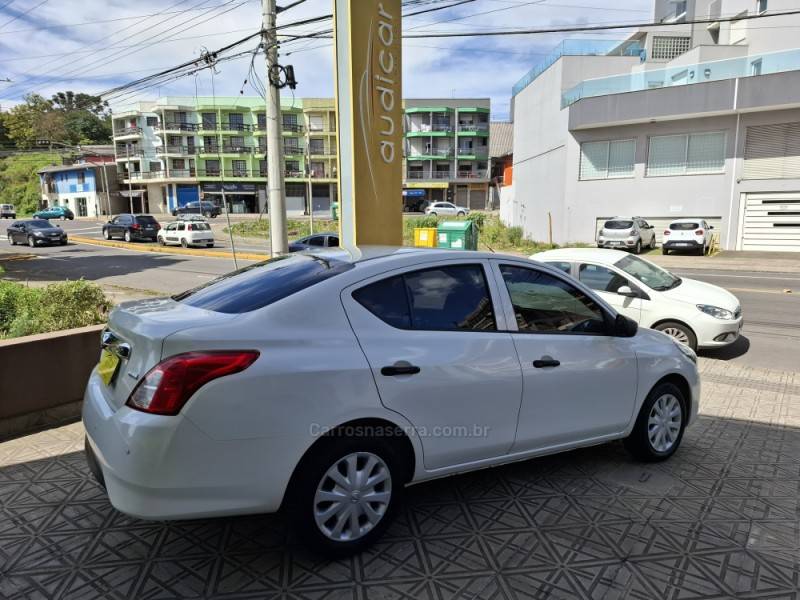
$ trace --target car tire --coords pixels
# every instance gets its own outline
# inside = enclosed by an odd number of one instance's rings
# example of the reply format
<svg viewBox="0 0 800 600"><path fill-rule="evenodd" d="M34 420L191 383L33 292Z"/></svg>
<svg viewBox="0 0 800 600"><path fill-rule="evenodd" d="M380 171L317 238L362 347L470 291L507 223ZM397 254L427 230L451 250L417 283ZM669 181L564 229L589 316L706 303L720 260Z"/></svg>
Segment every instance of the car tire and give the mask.
<svg viewBox="0 0 800 600"><path fill-rule="evenodd" d="M428 213L430 217L431 216L435 216L433 217L437 216L437 213L432 211L433 212Z"/></svg>
<svg viewBox="0 0 800 600"><path fill-rule="evenodd" d="M159 236L157 239L159 245L164 246L166 245L165 239Z"/></svg>
<svg viewBox="0 0 800 600"><path fill-rule="evenodd" d="M667 255L669 254L669 250L666 248L662 246L662 253L663 255Z"/></svg>
<svg viewBox="0 0 800 600"><path fill-rule="evenodd" d="M655 234L654 234L651 240L650 246L649 246L651 250L657 249L656 248L656 239Z"/></svg>
<svg viewBox="0 0 800 600"><path fill-rule="evenodd" d="M109 230L107 229L103 229L103 236L105 240L111 240L111 235Z"/></svg>
<svg viewBox="0 0 800 600"><path fill-rule="evenodd" d="M16 243L11 235L8 235L7 238L9 244L13 246L17 244Z"/></svg>
<svg viewBox="0 0 800 600"><path fill-rule="evenodd" d="M301 540L311 549L330 558L339 558L361 552L381 537L389 525L401 502L408 470L397 445L390 443L391 438L362 436L342 437L334 434L329 437L321 438L296 468L287 496L286 508L292 528ZM386 478L375 484L348 489L350 481L346 474L349 464L366 471L364 476L382 474ZM368 528L364 532L353 533L350 516L354 508L359 512L357 518L361 528ZM374 518L368 517L363 497L366 493L381 500L368 504ZM334 508L334 503L342 506L324 522L324 513ZM339 502L320 500L322 494L343 499ZM342 483L335 484L333 479L337 471L342 478ZM335 525L344 521L338 534Z"/></svg>
<svg viewBox="0 0 800 600"><path fill-rule="evenodd" d="M707 248L704 243L700 248L699 251L698 255L701 256L705 256L707 253Z"/></svg>
<svg viewBox="0 0 800 600"><path fill-rule="evenodd" d="M188 248L188 243L186 239L184 238L182 239L181 239L180 243L183 248Z"/></svg>
<svg viewBox="0 0 800 600"><path fill-rule="evenodd" d="M130 243L132 242L132 238L131 234L129 230L126 230L124 233L124 241L128 243Z"/></svg>
<svg viewBox="0 0 800 600"><path fill-rule="evenodd" d="M634 248L633 252L637 255L641 254L642 248L642 246L641 239L638 239Z"/></svg>
<svg viewBox="0 0 800 600"><path fill-rule="evenodd" d="M466 213L462 211L459 211L456 216L461 217L467 216L466 215Z"/></svg>
<svg viewBox="0 0 800 600"><path fill-rule="evenodd" d="M693 350L697 351L697 338L693 331L687 326L682 323L674 321L668 321L657 324L654 328L655 330L660 331L668 335L677 341L688 346Z"/></svg>
<svg viewBox="0 0 800 600"><path fill-rule="evenodd" d="M28 236L27 240L29 247L33 248L36 246L36 242L34 237L32 236Z"/></svg>
<svg viewBox="0 0 800 600"><path fill-rule="evenodd" d="M67 218L66 216L62 215L60 218L61 221L65 221Z"/></svg>
<svg viewBox="0 0 800 600"><path fill-rule="evenodd" d="M642 406L631 434L623 440L625 448L638 460L648 462L664 461L676 452L682 440L688 414L688 403L682 391L674 383L665 382L658 385L649 393Z"/></svg>
<svg viewBox="0 0 800 600"><path fill-rule="evenodd" d="M212 248L214 247L214 243L209 243L205 246L208 248Z"/></svg>
<svg viewBox="0 0 800 600"><path fill-rule="evenodd" d="M203 216L207 218L211 218L211 212L209 211L205 211L204 213L203 211Z"/></svg>
<svg viewBox="0 0 800 600"><path fill-rule="evenodd" d="M59 245L63 246L67 245L67 241L65 240L61 240L59 243Z"/></svg>

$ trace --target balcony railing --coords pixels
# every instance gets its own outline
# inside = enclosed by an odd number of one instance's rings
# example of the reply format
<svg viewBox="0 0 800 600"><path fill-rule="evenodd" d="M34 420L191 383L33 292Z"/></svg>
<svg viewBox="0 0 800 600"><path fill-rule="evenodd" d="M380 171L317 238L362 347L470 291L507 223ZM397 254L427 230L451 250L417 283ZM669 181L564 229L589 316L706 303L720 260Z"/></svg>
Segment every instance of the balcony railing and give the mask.
<svg viewBox="0 0 800 600"><path fill-rule="evenodd" d="M137 126L128 126L130 127L125 127L114 131L114 136L118 137L123 136L138 135L142 135L142 128Z"/></svg>
<svg viewBox="0 0 800 600"><path fill-rule="evenodd" d="M461 170L457 172L457 178L462 179L483 179L487 178L488 174L487 170L471 170L469 171Z"/></svg>
<svg viewBox="0 0 800 600"><path fill-rule="evenodd" d="M223 131L239 131L250 132L254 130L255 126L250 124L242 123L223 123L217 128Z"/></svg>
<svg viewBox="0 0 800 600"><path fill-rule="evenodd" d="M303 154L304 150L303 146L297 145L284 145L284 154L288 154L293 155Z"/></svg>
<svg viewBox="0 0 800 600"><path fill-rule="evenodd" d="M282 123L282 131L296 133L300 133L304 131L304 126L300 124L286 123Z"/></svg>
<svg viewBox="0 0 800 600"><path fill-rule="evenodd" d="M446 180L452 178L452 173L449 171L408 171L406 175L406 179L423 180Z"/></svg>
<svg viewBox="0 0 800 600"><path fill-rule="evenodd" d="M160 123L154 128L158 131L183 131L192 132L197 131L199 127L198 124L185 122L169 122L165 123Z"/></svg>
<svg viewBox="0 0 800 600"><path fill-rule="evenodd" d="M197 146L179 145L175 145L167 144L169 145L157 147L155 152L157 155L170 154L181 154L192 155L197 152Z"/></svg>
<svg viewBox="0 0 800 600"><path fill-rule="evenodd" d="M294 178L300 178L304 177L304 173L302 171L298 170L290 170L288 169L284 171L284 175L285 177Z"/></svg>
<svg viewBox="0 0 800 600"><path fill-rule="evenodd" d="M406 157L412 160L417 159L424 159L424 157L432 156L444 158L452 157L455 151L451 148L441 148L418 150L412 148L411 153Z"/></svg>
<svg viewBox="0 0 800 600"><path fill-rule="evenodd" d="M488 131L489 128L488 123L472 123L468 124L459 124L459 131L470 132L479 132Z"/></svg>
<svg viewBox="0 0 800 600"><path fill-rule="evenodd" d="M197 174L198 177L215 177L236 178L240 178L255 177L257 172L258 171L246 168L242 169L207 169L198 169Z"/></svg>
<svg viewBox="0 0 800 600"><path fill-rule="evenodd" d="M433 131L451 131L453 128L452 124L448 123L433 123L432 128Z"/></svg>
<svg viewBox="0 0 800 600"><path fill-rule="evenodd" d="M332 148L327 149L310 146L309 149L309 154L312 156L336 156L336 149Z"/></svg>
<svg viewBox="0 0 800 600"><path fill-rule="evenodd" d="M144 156L143 150L126 150L124 147L122 148L117 147L115 150L116 156L116 160L135 159L137 160Z"/></svg>
<svg viewBox="0 0 800 600"><path fill-rule="evenodd" d="M311 178L331 178L332 176L328 173L327 173L325 169L311 169L309 173Z"/></svg>
<svg viewBox="0 0 800 600"><path fill-rule="evenodd" d="M460 156L473 156L480 157L484 158L488 156L488 147L480 147L478 148L458 148L456 153Z"/></svg>
<svg viewBox="0 0 800 600"><path fill-rule="evenodd" d="M222 144L222 153L245 154L251 154L255 152L256 148L257 147L245 145Z"/></svg>
<svg viewBox="0 0 800 600"><path fill-rule="evenodd" d="M714 61L701 62L660 69L643 70L639 72L603 78L585 80L562 94L561 107L566 107L584 98L639 91L682 85L691 85L715 81L742 78L800 70L800 48L785 51L761 54Z"/></svg>
<svg viewBox="0 0 800 600"><path fill-rule="evenodd" d="M214 131L219 129L217 121L211 121L205 120L207 121L203 121L197 125L199 131L200 130Z"/></svg>

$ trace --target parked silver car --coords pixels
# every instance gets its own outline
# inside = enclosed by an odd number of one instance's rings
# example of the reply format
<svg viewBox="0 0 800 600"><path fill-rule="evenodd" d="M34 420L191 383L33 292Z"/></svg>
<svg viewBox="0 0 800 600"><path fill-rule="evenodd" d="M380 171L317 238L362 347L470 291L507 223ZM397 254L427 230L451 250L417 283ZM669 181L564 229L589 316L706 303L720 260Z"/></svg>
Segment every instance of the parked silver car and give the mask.
<svg viewBox="0 0 800 600"><path fill-rule="evenodd" d="M616 217L606 221L598 233L597 244L599 248L627 249L639 254L644 247L654 249L656 245L655 231L653 226L640 217Z"/></svg>

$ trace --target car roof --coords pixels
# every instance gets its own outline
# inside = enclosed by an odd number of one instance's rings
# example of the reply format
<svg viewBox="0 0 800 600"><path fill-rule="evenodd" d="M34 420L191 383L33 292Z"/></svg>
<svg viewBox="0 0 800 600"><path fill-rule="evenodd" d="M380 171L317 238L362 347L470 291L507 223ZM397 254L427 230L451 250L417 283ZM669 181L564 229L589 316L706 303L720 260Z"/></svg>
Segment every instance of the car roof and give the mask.
<svg viewBox="0 0 800 600"><path fill-rule="evenodd" d="M367 245L351 250L343 248L324 248L304 250L303 253L356 263L372 262L389 263L405 263L411 257L428 258L435 260L443 258L480 260L487 259L503 259L528 261L526 257L517 256L481 251L443 249L437 248L409 247Z"/></svg>
<svg viewBox="0 0 800 600"><path fill-rule="evenodd" d="M641 217L635 216L616 216L604 220L607 220L605 221L624 220L628 220L641 219Z"/></svg>
<svg viewBox="0 0 800 600"><path fill-rule="evenodd" d="M565 248L541 252L530 256L534 260L541 261L554 260L577 261L582 260L607 264L613 264L625 257L630 255L629 253L621 250L594 248Z"/></svg>
<svg viewBox="0 0 800 600"><path fill-rule="evenodd" d="M670 221L670 224L674 223L691 222L695 222L693 223L699 222L705 220L704 218L699 217L697 218L681 218Z"/></svg>

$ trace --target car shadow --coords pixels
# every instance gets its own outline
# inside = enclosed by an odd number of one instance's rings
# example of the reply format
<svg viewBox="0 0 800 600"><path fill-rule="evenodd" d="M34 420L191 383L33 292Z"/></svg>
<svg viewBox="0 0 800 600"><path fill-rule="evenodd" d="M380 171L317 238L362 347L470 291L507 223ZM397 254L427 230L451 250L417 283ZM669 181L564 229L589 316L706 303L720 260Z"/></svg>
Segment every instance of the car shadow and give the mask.
<svg viewBox="0 0 800 600"><path fill-rule="evenodd" d="M721 348L715 349L700 350L700 355L705 358L727 361L741 357L749 351L750 347L750 340L742 334L734 343Z"/></svg>

